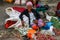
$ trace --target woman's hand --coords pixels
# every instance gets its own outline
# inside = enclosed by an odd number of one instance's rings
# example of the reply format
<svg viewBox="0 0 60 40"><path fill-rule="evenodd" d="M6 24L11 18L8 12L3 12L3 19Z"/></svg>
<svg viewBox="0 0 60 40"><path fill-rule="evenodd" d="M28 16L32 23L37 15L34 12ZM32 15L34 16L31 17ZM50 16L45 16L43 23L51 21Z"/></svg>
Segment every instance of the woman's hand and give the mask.
<svg viewBox="0 0 60 40"><path fill-rule="evenodd" d="M24 21L20 22L22 23L22 26L24 26Z"/></svg>
<svg viewBox="0 0 60 40"><path fill-rule="evenodd" d="M35 22L37 25L38 21L39 20L34 20L34 24Z"/></svg>

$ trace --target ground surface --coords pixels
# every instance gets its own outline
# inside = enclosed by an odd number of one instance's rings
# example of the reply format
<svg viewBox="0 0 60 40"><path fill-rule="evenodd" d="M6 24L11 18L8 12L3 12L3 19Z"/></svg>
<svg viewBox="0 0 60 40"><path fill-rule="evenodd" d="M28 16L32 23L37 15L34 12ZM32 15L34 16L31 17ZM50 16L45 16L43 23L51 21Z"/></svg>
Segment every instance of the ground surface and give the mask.
<svg viewBox="0 0 60 40"><path fill-rule="evenodd" d="M5 19L9 17L5 12L5 8L10 7L16 6L18 5L13 5L8 3L4 3L2 4L1 2L0 7L0 40L21 40L19 38L15 37L12 33L13 30L8 29L8 30L4 28L4 25Z"/></svg>
<svg viewBox="0 0 60 40"><path fill-rule="evenodd" d="M2 4L0 4L0 40L21 40L19 38L15 37L12 33L12 32L16 32L12 29L5 29L4 26L5 19L9 17L5 12L5 8L14 6L18 6L16 5L4 3ZM60 40L60 37L55 37L58 39L56 40ZM56 5L56 4L55 3L55 5ZM24 40L25 40L25 39L24 38Z"/></svg>

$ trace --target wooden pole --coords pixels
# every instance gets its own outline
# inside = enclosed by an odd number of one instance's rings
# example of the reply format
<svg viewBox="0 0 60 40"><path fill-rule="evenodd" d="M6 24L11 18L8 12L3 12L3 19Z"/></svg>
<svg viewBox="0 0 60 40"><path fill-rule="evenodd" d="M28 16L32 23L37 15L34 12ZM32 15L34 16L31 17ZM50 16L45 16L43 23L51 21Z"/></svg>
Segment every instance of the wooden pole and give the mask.
<svg viewBox="0 0 60 40"><path fill-rule="evenodd" d="M21 0L20 1L20 6L21 4Z"/></svg>

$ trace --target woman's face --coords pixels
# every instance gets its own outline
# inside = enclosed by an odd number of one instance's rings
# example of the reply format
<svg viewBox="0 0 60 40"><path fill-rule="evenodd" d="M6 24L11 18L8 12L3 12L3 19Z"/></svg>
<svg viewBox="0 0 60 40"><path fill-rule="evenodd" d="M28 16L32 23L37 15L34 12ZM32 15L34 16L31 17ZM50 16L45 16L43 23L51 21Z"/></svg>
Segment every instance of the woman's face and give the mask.
<svg viewBox="0 0 60 40"><path fill-rule="evenodd" d="M29 12L31 11L32 7L31 5L28 5L27 8Z"/></svg>

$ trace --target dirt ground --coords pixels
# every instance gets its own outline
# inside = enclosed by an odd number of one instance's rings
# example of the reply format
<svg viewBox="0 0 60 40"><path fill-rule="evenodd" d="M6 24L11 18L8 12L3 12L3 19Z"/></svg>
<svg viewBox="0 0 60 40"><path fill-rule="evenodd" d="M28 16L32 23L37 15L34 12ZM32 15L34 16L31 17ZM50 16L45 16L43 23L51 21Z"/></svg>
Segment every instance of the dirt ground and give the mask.
<svg viewBox="0 0 60 40"><path fill-rule="evenodd" d="M5 8L15 6L20 6L18 5L11 4L5 3L4 3L0 5L0 40L20 40L18 37L14 36L12 32L20 34L18 32L12 29L5 29L4 26L5 19L9 17L5 12ZM59 40L60 40L60 36L56 36L56 39ZM24 38L24 40L25 40L25 39Z"/></svg>

